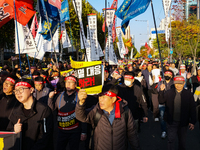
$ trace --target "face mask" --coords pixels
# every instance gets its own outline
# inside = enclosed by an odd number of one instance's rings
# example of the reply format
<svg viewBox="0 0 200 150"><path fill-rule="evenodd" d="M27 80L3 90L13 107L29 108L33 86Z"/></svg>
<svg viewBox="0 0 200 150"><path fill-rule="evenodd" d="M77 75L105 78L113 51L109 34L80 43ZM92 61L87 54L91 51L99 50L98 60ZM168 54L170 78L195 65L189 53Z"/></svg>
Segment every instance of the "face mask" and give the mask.
<svg viewBox="0 0 200 150"><path fill-rule="evenodd" d="M124 83L126 86L130 86L131 85L131 81L125 80Z"/></svg>
<svg viewBox="0 0 200 150"><path fill-rule="evenodd" d="M165 80L170 80L171 78L172 77L166 76L165 75Z"/></svg>

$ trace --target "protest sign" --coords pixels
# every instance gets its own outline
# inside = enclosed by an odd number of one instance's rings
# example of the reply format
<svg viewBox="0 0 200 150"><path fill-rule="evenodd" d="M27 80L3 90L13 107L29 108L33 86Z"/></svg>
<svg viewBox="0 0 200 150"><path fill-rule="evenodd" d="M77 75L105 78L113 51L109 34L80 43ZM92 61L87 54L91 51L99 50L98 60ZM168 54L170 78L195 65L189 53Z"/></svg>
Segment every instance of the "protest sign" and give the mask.
<svg viewBox="0 0 200 150"><path fill-rule="evenodd" d="M99 61L86 62L78 61L74 61L70 58L72 68L73 68L75 72L75 76L78 78L77 85L78 88L85 89L88 95L89 94L96 94L101 93L102 89L102 68L101 63L103 62Z"/></svg>

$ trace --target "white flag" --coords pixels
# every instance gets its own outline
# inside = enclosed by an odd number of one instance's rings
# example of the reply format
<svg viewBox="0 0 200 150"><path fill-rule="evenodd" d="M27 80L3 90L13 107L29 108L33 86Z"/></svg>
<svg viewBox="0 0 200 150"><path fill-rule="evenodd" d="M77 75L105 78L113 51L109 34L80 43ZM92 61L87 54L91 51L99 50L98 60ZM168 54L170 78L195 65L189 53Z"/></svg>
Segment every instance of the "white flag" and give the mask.
<svg viewBox="0 0 200 150"><path fill-rule="evenodd" d="M47 52L54 52L54 48L53 47L52 42L54 42L55 52L59 53L59 43L58 39L59 35L58 28L53 36L53 40L49 41L48 40L44 40L44 51Z"/></svg>
<svg viewBox="0 0 200 150"><path fill-rule="evenodd" d="M108 39L109 53L106 49L106 54L107 56L105 57L109 57L109 64L114 65L118 64L117 58L115 53L114 50L113 44L112 33L113 22L115 13L115 9L107 9L106 12L106 22L108 29ZM104 9L104 13L105 15L105 11Z"/></svg>
<svg viewBox="0 0 200 150"><path fill-rule="evenodd" d="M131 54L130 59L134 58L133 57L133 47L131 50Z"/></svg>
<svg viewBox="0 0 200 150"><path fill-rule="evenodd" d="M89 34L90 41L91 53L91 58L92 62L94 60L99 60L99 54L98 47L97 32L97 19L96 14L89 14L88 17Z"/></svg>
<svg viewBox="0 0 200 150"><path fill-rule="evenodd" d="M71 45L68 34L67 34L65 26L65 22L64 22L60 24L62 25L61 26L62 40L63 48L67 48L72 46Z"/></svg>
<svg viewBox="0 0 200 150"><path fill-rule="evenodd" d="M168 13L171 6L171 0L163 0L163 4L165 16L168 16Z"/></svg>
<svg viewBox="0 0 200 150"><path fill-rule="evenodd" d="M119 52L120 53L122 54L120 54L121 58L124 58L124 54L126 54L126 51L122 37L122 34L121 27L116 27L116 33L118 38L119 44L119 48L118 46Z"/></svg>
<svg viewBox="0 0 200 150"><path fill-rule="evenodd" d="M168 42L170 34L169 31L169 26L168 28L169 22L169 20L167 16L165 18L165 38L166 42Z"/></svg>
<svg viewBox="0 0 200 150"><path fill-rule="evenodd" d="M24 26L21 24L17 22L17 27L19 28L16 31L16 25L15 27L15 54L19 54L19 50L20 49L20 53L30 53L37 52L36 46L32 35L30 30L29 30L28 26ZM18 50L18 43L19 41L19 48ZM18 37L17 35L17 31L18 30ZM16 20L15 23L16 24Z"/></svg>
<svg viewBox="0 0 200 150"><path fill-rule="evenodd" d="M87 61L92 61L91 58L91 48L89 47L90 48L86 48ZM89 44L90 44L90 40L87 40Z"/></svg>
<svg viewBox="0 0 200 150"><path fill-rule="evenodd" d="M89 48L89 45L85 36L83 25L82 20L82 0L73 0L73 3L75 11L78 16L79 21L80 25L80 36L81 40L80 38L81 44L81 49L84 49L84 47L87 48Z"/></svg>
<svg viewBox="0 0 200 150"><path fill-rule="evenodd" d="M99 57L105 56L104 55L104 54L100 45L98 41L98 45Z"/></svg>
<svg viewBox="0 0 200 150"><path fill-rule="evenodd" d="M121 51L120 45L118 41L117 44L119 52L121 58L123 59L124 57L123 53Z"/></svg>
<svg viewBox="0 0 200 150"><path fill-rule="evenodd" d="M45 53L44 48L44 39L42 35L40 33L42 30L41 21L40 19L38 31L35 38L35 41L37 48L39 51L34 53L28 53L28 56L41 60L43 59Z"/></svg>

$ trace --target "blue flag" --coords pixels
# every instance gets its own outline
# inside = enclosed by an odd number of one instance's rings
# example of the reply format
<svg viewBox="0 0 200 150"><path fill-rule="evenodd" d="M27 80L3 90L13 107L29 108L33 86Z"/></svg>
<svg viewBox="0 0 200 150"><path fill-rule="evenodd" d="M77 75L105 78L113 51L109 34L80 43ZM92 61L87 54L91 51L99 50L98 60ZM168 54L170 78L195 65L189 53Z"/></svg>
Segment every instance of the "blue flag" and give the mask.
<svg viewBox="0 0 200 150"><path fill-rule="evenodd" d="M68 0L63 0L63 2L61 4L60 17L60 21L61 23L66 21L69 20L69 13Z"/></svg>
<svg viewBox="0 0 200 150"><path fill-rule="evenodd" d="M50 32L49 30L51 29L52 36L53 36L57 29L60 23L60 16L57 8L52 5L47 2L49 1L39 0L39 9L42 20L41 22L42 26L42 31L39 33L43 35L44 39L49 40L51 40ZM48 23L49 20L49 25ZM48 20L47 18L48 16Z"/></svg>
<svg viewBox="0 0 200 150"><path fill-rule="evenodd" d="M126 29L128 25L130 20L135 17L145 12L148 7L151 0L124 0L124 1L120 7L118 9L115 14L116 14L117 17L123 20L121 24L121 28L124 34L125 34L125 29Z"/></svg>

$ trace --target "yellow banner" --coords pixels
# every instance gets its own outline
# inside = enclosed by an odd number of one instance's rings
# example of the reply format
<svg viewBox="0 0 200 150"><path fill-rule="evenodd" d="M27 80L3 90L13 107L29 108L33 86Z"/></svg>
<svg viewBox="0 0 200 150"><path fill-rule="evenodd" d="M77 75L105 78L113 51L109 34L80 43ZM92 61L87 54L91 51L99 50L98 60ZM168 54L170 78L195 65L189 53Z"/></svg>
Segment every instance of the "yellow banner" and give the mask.
<svg viewBox="0 0 200 150"><path fill-rule="evenodd" d="M72 69L64 71L61 71L60 74L62 77L63 75L66 76L68 72L68 73L74 70ZM65 74L66 74L66 75Z"/></svg>
<svg viewBox="0 0 200 150"><path fill-rule="evenodd" d="M77 88L80 89L85 89L87 93L87 94L91 95L93 94L97 94L101 93L102 89L102 68L101 61L82 62L78 61L73 61L70 56L71 65L73 69L74 67L75 72L75 76L76 76L78 80L77 83Z"/></svg>
<svg viewBox="0 0 200 150"><path fill-rule="evenodd" d="M3 150L4 148L4 138L0 138L0 150Z"/></svg>

